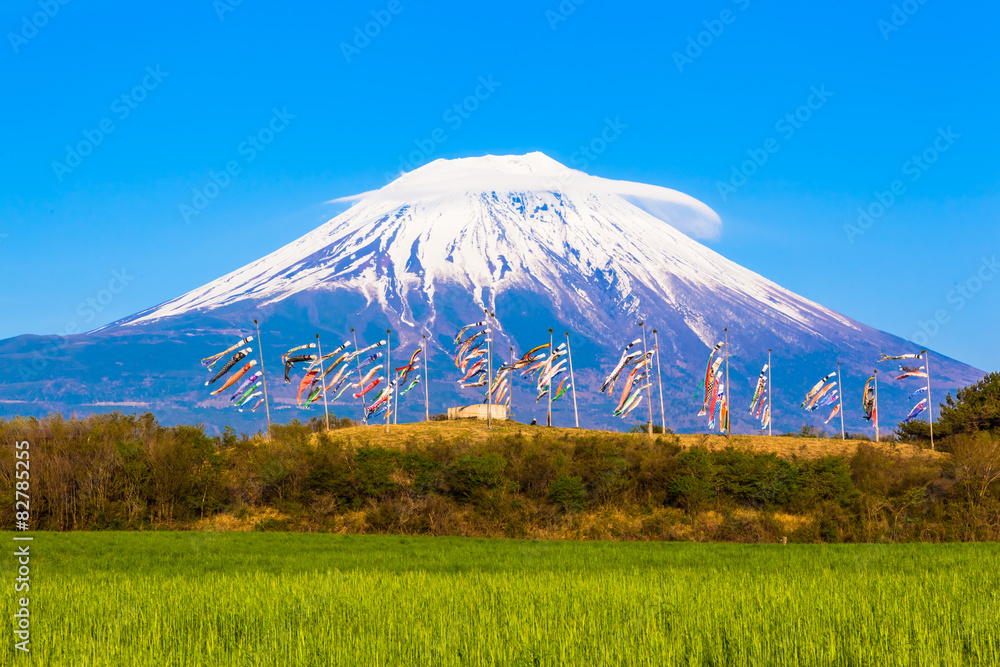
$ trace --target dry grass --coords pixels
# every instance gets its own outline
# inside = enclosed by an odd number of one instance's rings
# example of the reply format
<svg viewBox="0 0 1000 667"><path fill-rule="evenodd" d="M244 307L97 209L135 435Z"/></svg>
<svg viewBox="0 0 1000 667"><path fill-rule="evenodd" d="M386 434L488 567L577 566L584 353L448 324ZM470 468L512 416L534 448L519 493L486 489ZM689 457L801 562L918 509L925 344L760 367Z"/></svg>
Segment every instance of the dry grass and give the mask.
<svg viewBox="0 0 1000 667"><path fill-rule="evenodd" d="M475 419L391 425L387 434L385 424L353 427L331 431L332 440L355 446L377 446L400 448L407 442L420 446L437 440L449 442L463 441L471 444L488 441L497 435L544 433L559 438L565 437L569 440L596 435L604 435L640 439L648 437L644 434L625 434L596 430L535 426L506 421L496 421L489 430L485 423ZM715 450L728 447L757 452L772 452L784 458L813 458L832 455L851 456L862 441L827 438L805 438L778 436L734 435L729 438L715 434L683 434L677 436L683 447L699 445ZM878 446L892 453L908 457L920 456L936 458L943 454L928 451L908 444L884 443Z"/></svg>

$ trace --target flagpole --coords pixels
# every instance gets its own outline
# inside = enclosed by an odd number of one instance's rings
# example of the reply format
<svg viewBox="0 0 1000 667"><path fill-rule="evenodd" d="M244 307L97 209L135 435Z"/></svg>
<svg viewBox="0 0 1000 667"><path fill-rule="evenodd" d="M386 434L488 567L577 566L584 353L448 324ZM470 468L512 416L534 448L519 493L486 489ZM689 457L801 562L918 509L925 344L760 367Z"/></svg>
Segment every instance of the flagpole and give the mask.
<svg viewBox="0 0 1000 667"><path fill-rule="evenodd" d="M841 362L837 361L838 383L838 391L840 395L840 418L842 430L842 440L846 440L846 436L844 426L844 416L843 399L844 393L842 387Z"/></svg>
<svg viewBox="0 0 1000 667"><path fill-rule="evenodd" d="M927 374L927 397L928 419L930 430L931 450L935 451L933 428L933 412L931 398L929 359L929 352L924 349L923 354L925 362L925 370Z"/></svg>
<svg viewBox="0 0 1000 667"><path fill-rule="evenodd" d="M729 357L728 334L728 327L724 328L726 346L726 354L725 359L726 369L725 378L726 376L725 387L726 409L726 432L727 438L731 436L730 421L729 382ZM720 410L720 420L721 418L721 408Z"/></svg>
<svg viewBox="0 0 1000 667"><path fill-rule="evenodd" d="M548 398L547 421L547 426L552 427L552 390L551 379L549 377L547 393ZM553 366L554 345L553 338L553 329L549 328L550 337L549 356L549 361L548 366L550 370Z"/></svg>
<svg viewBox="0 0 1000 667"><path fill-rule="evenodd" d="M354 328L349 329L352 334L354 343L359 379L359 385L362 378L360 356L357 352L361 349L358 347L356 333ZM363 416L363 422L365 426L368 426L366 401L363 393L361 399L363 410L362 414ZM363 390L363 387L359 388Z"/></svg>
<svg viewBox="0 0 1000 667"><path fill-rule="evenodd" d="M766 406L767 414L769 436L772 436L773 406L773 392L771 378L771 374L772 370L771 365L771 353L772 351L769 347L768 354L768 385L767 408Z"/></svg>
<svg viewBox="0 0 1000 667"><path fill-rule="evenodd" d="M429 362L429 351L427 347L427 338L426 334L423 334L424 346L424 368L425 390L425 420L429 422L430 421L429 412L429 396L427 375Z"/></svg>
<svg viewBox="0 0 1000 667"><path fill-rule="evenodd" d="M579 429L579 423L575 385L575 381L573 367L569 334L567 330L565 333L567 345L567 349L571 378L571 387L573 395L575 424L575 428Z"/></svg>
<svg viewBox="0 0 1000 667"><path fill-rule="evenodd" d="M651 438L653 434L652 421L652 416L651 393L648 385L651 383L647 383L647 405L649 417L648 434ZM640 321L638 325L642 333L644 352L644 362L648 353L648 352L645 334L644 321Z"/></svg>
<svg viewBox="0 0 1000 667"><path fill-rule="evenodd" d="M515 375L513 367L514 363L514 350L513 346L510 346L511 362L511 369L508 373L510 378L509 383L510 384L508 398L508 417L512 422L514 417L512 397L513 395L513 387L515 379Z"/></svg>
<svg viewBox="0 0 1000 667"><path fill-rule="evenodd" d="M878 394L877 371L876 369L873 374L874 382L874 417L876 436L876 442L880 442L878 407Z"/></svg>
<svg viewBox="0 0 1000 667"><path fill-rule="evenodd" d="M271 422L269 410L269 405L266 381L266 374L264 370L264 358L258 320L254 318L254 323L256 328L258 344L259 346L262 381L264 389L265 404L268 424L268 439L270 439L271 426Z"/></svg>
<svg viewBox="0 0 1000 667"><path fill-rule="evenodd" d="M483 310L486 315L487 347L487 381L486 385L487 403L487 423L488 429L491 429L492 397L492 384L493 380L492 369L492 321L490 312L487 308Z"/></svg>
<svg viewBox="0 0 1000 667"><path fill-rule="evenodd" d="M318 355L320 363L320 372L319 377L321 386L323 389L324 404L326 419L326 426L327 430L330 430L330 422L326 390L325 386L323 358L320 337L318 333L316 335Z"/></svg>
<svg viewBox="0 0 1000 667"><path fill-rule="evenodd" d="M665 414L663 398L662 381L661 367L660 366L658 344L658 333L656 329L653 330L654 338L654 353L656 357L658 377L659 395L661 410L661 427L664 433L666 433L665 420Z"/></svg>
<svg viewBox="0 0 1000 667"><path fill-rule="evenodd" d="M391 329L386 329L387 336L386 340L387 354L387 383L386 391L390 391L392 386L391 382L393 370L391 364ZM386 422L386 433L389 433L390 415L390 403L392 396L389 396L387 401Z"/></svg>

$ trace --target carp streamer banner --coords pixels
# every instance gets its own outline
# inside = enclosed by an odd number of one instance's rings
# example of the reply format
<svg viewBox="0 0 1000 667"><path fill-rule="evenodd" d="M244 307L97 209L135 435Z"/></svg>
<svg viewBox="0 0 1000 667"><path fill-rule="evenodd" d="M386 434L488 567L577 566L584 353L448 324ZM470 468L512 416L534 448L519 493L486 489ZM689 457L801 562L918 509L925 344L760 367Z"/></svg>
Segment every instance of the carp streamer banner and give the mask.
<svg viewBox="0 0 1000 667"><path fill-rule="evenodd" d="M455 349L453 359L456 367L462 374L457 383L463 388L485 387L489 383L488 372L489 367L488 350L488 341L481 338L487 335L487 320L464 325L455 336ZM466 338L462 338L466 332L482 328L480 331L473 331Z"/></svg>
<svg viewBox="0 0 1000 667"><path fill-rule="evenodd" d="M891 356L884 353L880 353L880 357L877 362L881 362L891 360L916 359L921 359L924 353L914 354L907 354Z"/></svg>
<svg viewBox="0 0 1000 667"><path fill-rule="evenodd" d="M767 429L770 418L770 402L768 394L767 379L767 373L769 369L769 364L765 364L758 377L756 386L749 412L756 419L760 420L760 430Z"/></svg>
<svg viewBox="0 0 1000 667"><path fill-rule="evenodd" d="M723 358L721 355L716 358L716 354L726 345L721 341L711 350L705 372L702 377L699 389L696 394L696 398L702 398L702 407L697 416L704 416L708 414L710 404L714 402L716 376L723 362Z"/></svg>
<svg viewBox="0 0 1000 667"><path fill-rule="evenodd" d="M813 412L821 408L836 404L828 417L824 420L824 424L828 424L833 418L839 414L842 407L839 384L837 381L829 382L838 373L835 371L826 375L807 392L806 399L800 406L809 412Z"/></svg>
<svg viewBox="0 0 1000 667"><path fill-rule="evenodd" d="M828 424L833 418L839 414L841 407L841 403L838 403L830 414L828 418L824 422L824 424Z"/></svg>
<svg viewBox="0 0 1000 667"><path fill-rule="evenodd" d="M230 354L236 351L214 375L204 383L205 387L212 385L223 378L243 360L248 359L236 372L231 375L217 388L210 392L210 396L217 396L230 389L239 382L243 380L229 400L230 404L241 412L245 403L263 393L258 391L263 385L263 372L258 370L250 374L258 364L258 360L250 358L253 354L253 347L239 348L255 340L253 336L247 336L238 342L223 350L201 360L201 365L211 372L215 365ZM262 398L254 407L253 412L264 402Z"/></svg>
<svg viewBox="0 0 1000 667"><path fill-rule="evenodd" d="M605 380L600 389L600 393L605 393L610 397L614 389L614 385L623 369L628 365L635 362L633 361L643 354L639 351L633 352L629 352L632 348L642 342L641 339L636 339L624 347L621 357L619 361Z"/></svg>
<svg viewBox="0 0 1000 667"><path fill-rule="evenodd" d="M877 418L877 405L874 386L875 376L873 375L866 382L863 395L863 408L866 421L871 422L873 418Z"/></svg>
<svg viewBox="0 0 1000 667"><path fill-rule="evenodd" d="M708 429L714 429L717 423L721 431L725 431L729 424L729 408L726 395L725 378L722 366L726 356L718 353L726 346L726 342L720 341L714 346L710 352L706 367L694 399L702 401L701 410L697 413L699 417L708 417ZM764 407L762 398L763 392L759 378L757 390L750 409L751 412L759 408L760 418L766 423L769 416L769 409Z"/></svg>
<svg viewBox="0 0 1000 667"><path fill-rule="evenodd" d="M810 389L800 407L809 410L810 408L808 407L819 392L824 391L824 388L832 377L836 375L835 371L825 376Z"/></svg>
<svg viewBox="0 0 1000 667"><path fill-rule="evenodd" d="M227 355L237 350L241 347L248 344L254 340L254 336L248 336L226 349L216 354L201 360L202 365L209 369L210 369L220 360Z"/></svg>
<svg viewBox="0 0 1000 667"><path fill-rule="evenodd" d="M904 423L908 423L914 419L924 411L926 410L928 401L926 397L920 400L917 405L912 409L904 420Z"/></svg>

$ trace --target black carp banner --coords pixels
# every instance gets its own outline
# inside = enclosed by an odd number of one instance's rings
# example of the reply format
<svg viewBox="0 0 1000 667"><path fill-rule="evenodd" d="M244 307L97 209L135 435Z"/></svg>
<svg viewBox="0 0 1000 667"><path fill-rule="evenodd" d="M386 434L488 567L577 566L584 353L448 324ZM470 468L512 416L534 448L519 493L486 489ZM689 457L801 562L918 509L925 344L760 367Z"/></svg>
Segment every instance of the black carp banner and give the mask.
<svg viewBox="0 0 1000 667"><path fill-rule="evenodd" d="M770 365L765 363L758 377L752 401L749 410L750 413L755 419L760 421L760 429L766 429L770 421L770 400L767 382L767 375Z"/></svg>
<svg viewBox="0 0 1000 667"><path fill-rule="evenodd" d="M255 340L253 336L247 336L224 350L202 359L201 363L207 370L212 371L215 365L232 352L236 351L225 363L216 374L204 383L206 387L214 384L225 377L245 359L248 360L224 381L221 386L210 392L210 396L218 396L235 385L246 377L229 401L242 412L247 403L262 394L259 390L263 384L263 373L258 370L249 375L258 366L258 360L249 358L253 353L252 347L239 348ZM256 411L264 401L262 397L253 407L252 411Z"/></svg>

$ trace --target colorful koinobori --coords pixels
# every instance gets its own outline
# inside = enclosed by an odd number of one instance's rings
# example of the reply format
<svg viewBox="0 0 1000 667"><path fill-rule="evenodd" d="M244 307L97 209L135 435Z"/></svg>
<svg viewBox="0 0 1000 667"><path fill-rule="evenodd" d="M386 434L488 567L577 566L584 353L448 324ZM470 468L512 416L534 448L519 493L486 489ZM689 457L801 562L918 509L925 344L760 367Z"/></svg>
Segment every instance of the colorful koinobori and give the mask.
<svg viewBox="0 0 1000 667"><path fill-rule="evenodd" d="M510 406L511 373L518 365L509 363L494 364L492 358L493 350L492 345L491 320L487 319L465 325L458 331L454 339L454 347L453 360L461 375L458 382L462 389L485 387L482 403ZM497 369L491 378L490 374L493 368Z"/></svg>
<svg viewBox="0 0 1000 667"><path fill-rule="evenodd" d="M877 399L877 384L876 375L873 374L866 382L863 393L863 400L862 405L866 421L870 422L874 420L877 425L878 420Z"/></svg>
<svg viewBox="0 0 1000 667"><path fill-rule="evenodd" d="M237 350L241 347L248 344L254 340L253 336L248 336L225 350L201 360L202 365L209 369L210 369L220 360L227 355Z"/></svg>
<svg viewBox="0 0 1000 667"><path fill-rule="evenodd" d="M454 341L454 363L462 374L458 382L462 388L474 388L487 386L489 380L488 373L490 361L488 357L489 348L487 339L479 340L488 334L488 322L484 320L463 326L456 335ZM475 329L482 329L478 331L474 331L464 338L465 333Z"/></svg>
<svg viewBox="0 0 1000 667"><path fill-rule="evenodd" d="M804 402L800 406L807 411L812 412L824 407L836 404L828 417L823 421L826 425L841 412L842 404L838 382L828 382L838 373L835 371L826 375L808 391Z"/></svg>
<svg viewBox="0 0 1000 667"><path fill-rule="evenodd" d="M561 358L567 356L567 348L565 344L561 344L544 359L528 370L538 368L527 375L534 374L537 393L536 404L543 398L547 397L552 390L553 381L560 375L566 371L566 360ZM554 401L563 396L568 388L566 382L568 378L564 378L550 398Z"/></svg>
<svg viewBox="0 0 1000 667"><path fill-rule="evenodd" d="M650 387L650 372L655 349L644 353L641 349L634 349L643 339L636 339L625 345L618 361L600 387L600 393L613 397L616 385L622 374L626 369L630 369L626 377L612 415L623 419L641 404L644 392Z"/></svg>
<svg viewBox="0 0 1000 667"><path fill-rule="evenodd" d="M765 364L759 374L749 412L755 419L760 421L760 429L763 430L768 428L770 421L770 400L768 386L768 371L771 365Z"/></svg>
<svg viewBox="0 0 1000 667"><path fill-rule="evenodd" d="M239 348L255 340L253 336L247 336L224 350L201 360L201 364L211 372L215 365L229 354L236 351L226 362L215 375L205 382L206 387L211 385L223 378L242 361L253 354L252 347ZM263 371L256 371L240 385L235 394L230 398L230 402L242 412L245 405L250 401L264 393L258 391L263 385ZM217 396L233 386L258 365L258 361L250 358L240 369L233 374L218 388L210 392L210 396ZM260 398L252 408L253 413L263 404L265 399Z"/></svg>
<svg viewBox="0 0 1000 667"><path fill-rule="evenodd" d="M423 381L418 372L424 347L414 350L405 365L394 367L381 363L385 339L351 352L352 341L345 341L337 348L324 354L318 341L291 347L281 357L286 384L292 384L292 372L303 364L303 375L297 382L296 403L306 409L329 394L337 401L348 391L361 402L365 420L382 415L397 415L399 401ZM517 358L498 362L492 358L492 315L486 319L463 326L454 337L454 361L461 388L483 388L484 401L510 407L516 372L530 380L535 388L536 403L547 397L552 401L560 400L572 386L568 345L539 344ZM209 395L227 394L231 405L241 411L252 403L255 412L264 402L266 380L259 360L252 357L254 336L247 336L200 361L212 375L205 383L206 387L218 384ZM600 392L615 400L611 415L625 418L641 404L644 392L649 389L656 348L646 352L637 347L643 339L635 339L624 346L619 359L601 385ZM707 417L709 429L728 430L730 415L727 386L729 351L722 340L711 349L697 394L702 404L698 416ZM909 423L930 408L930 389L926 350L919 353L891 355L880 353L879 362L901 360L925 360L924 366L900 365L897 380L912 378L927 379L927 385L915 389L908 397L919 399L902 421ZM843 392L837 371L824 376L808 390L800 407L809 412L831 408L824 425L843 412ZM761 430L771 426L770 353L757 377L748 411ZM878 376L872 375L865 384L862 406L866 421L878 423Z"/></svg>
<svg viewBox="0 0 1000 667"><path fill-rule="evenodd" d="M911 393L909 397L914 397L918 394L926 392L928 396L920 400L910 411L904 419L904 423L909 423L927 409L929 405L930 385L930 379L927 365L917 367L899 365L900 375L893 379L900 380L911 378L922 378L927 379L926 385ZM920 359L928 363L926 349L919 353L915 353L891 356L881 352L880 362L891 360ZM933 448L933 427L931 423L931 440ZM929 415L929 424L932 420L934 415Z"/></svg>
<svg viewBox="0 0 1000 667"><path fill-rule="evenodd" d="M716 354L726 346L725 342L721 341L711 350L706 368L696 398L702 398L702 407L697 416L709 416L709 429L715 429L717 408L719 417L718 422L720 431L726 431L729 425L729 413L725 383L725 376L721 367L726 357Z"/></svg>

